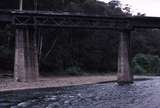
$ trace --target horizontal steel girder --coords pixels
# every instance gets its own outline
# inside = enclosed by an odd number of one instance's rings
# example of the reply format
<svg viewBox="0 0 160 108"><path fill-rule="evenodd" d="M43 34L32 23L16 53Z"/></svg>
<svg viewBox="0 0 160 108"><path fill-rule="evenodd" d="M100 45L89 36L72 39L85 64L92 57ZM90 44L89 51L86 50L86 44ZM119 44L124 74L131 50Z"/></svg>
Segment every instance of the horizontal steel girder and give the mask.
<svg viewBox="0 0 160 108"><path fill-rule="evenodd" d="M60 13L56 13L49 11L0 11L0 24L4 23L8 24L9 23L17 27L36 27L34 26L45 28L69 28L88 29L103 29L122 30L131 30L135 28L160 28L160 18L158 17L113 17L92 15L92 16L82 14L78 13L75 14L66 12Z"/></svg>

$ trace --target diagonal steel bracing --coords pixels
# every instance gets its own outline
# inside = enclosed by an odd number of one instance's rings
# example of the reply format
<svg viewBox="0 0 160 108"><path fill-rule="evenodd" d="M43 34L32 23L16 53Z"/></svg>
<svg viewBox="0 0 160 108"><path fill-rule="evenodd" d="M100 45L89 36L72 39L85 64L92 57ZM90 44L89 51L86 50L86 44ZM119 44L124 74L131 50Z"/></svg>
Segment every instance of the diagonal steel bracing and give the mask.
<svg viewBox="0 0 160 108"><path fill-rule="evenodd" d="M49 11L13 11L11 10L5 11L0 10L0 23L9 23L16 26L21 26L21 27L25 26L32 27L36 25L37 27L41 27L45 28L49 27L64 28L75 28L88 29L106 29L119 30L123 30L128 29L126 30L131 30L135 28L160 28L160 18L158 17L113 17L93 15L88 15L77 13L68 13L70 12L57 13Z"/></svg>

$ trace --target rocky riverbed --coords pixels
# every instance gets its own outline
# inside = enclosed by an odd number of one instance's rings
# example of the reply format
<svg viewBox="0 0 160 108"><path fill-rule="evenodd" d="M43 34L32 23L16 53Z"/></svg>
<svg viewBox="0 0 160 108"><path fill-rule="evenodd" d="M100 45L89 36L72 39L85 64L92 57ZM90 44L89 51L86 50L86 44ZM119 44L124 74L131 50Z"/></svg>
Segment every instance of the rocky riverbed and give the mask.
<svg viewBox="0 0 160 108"><path fill-rule="evenodd" d="M159 108L160 104L159 100L160 94L160 77L153 77L149 80L137 81L136 80L134 84L120 86L116 83L102 83L96 84L82 85L66 87L50 88L46 89L28 90L23 91L1 92L0 95L0 108L146 108Z"/></svg>

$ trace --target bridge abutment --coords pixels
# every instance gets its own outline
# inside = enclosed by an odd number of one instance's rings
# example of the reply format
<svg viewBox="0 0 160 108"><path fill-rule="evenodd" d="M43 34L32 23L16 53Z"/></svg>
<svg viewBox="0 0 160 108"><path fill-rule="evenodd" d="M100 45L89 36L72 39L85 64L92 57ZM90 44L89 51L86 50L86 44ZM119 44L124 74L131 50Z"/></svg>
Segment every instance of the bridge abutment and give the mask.
<svg viewBox="0 0 160 108"><path fill-rule="evenodd" d="M129 56L129 50L128 52L129 46L129 40L131 33L131 31L124 31L122 32L121 32L119 45L118 58L118 73L117 80L119 84L130 83L134 82L133 81L133 75L130 69Z"/></svg>
<svg viewBox="0 0 160 108"><path fill-rule="evenodd" d="M38 57L36 43L36 36L34 36L34 30L28 29L24 29L25 28L21 29L16 29L15 43L16 45L15 52L15 56L14 73L14 77L15 81L26 82L32 81L36 81L38 78L39 74L38 61Z"/></svg>

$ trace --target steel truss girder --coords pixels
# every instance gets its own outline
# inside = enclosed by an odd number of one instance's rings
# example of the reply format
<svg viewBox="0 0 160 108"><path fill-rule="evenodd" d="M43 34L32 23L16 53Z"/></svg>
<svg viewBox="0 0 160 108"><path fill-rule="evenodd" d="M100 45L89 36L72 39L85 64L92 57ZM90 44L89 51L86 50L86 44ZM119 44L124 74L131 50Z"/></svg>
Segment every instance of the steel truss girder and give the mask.
<svg viewBox="0 0 160 108"><path fill-rule="evenodd" d="M14 15L13 20L13 25L20 27L35 27L33 26L41 27L45 27L62 28L76 28L93 29L110 29L119 30L130 29L132 28L130 24L129 20L117 19L108 18L94 17L90 17L84 16L86 17L78 16L58 15L43 16L37 15Z"/></svg>
<svg viewBox="0 0 160 108"><path fill-rule="evenodd" d="M160 30L160 17L118 17L98 16L92 16L81 14L78 13L78 14L66 12L62 13L56 13L49 11L14 11L10 10L6 11L1 11L0 9L0 25L11 24L17 27L30 27L55 28L70 28L93 29L103 29L122 30L132 30L135 28L159 28Z"/></svg>

